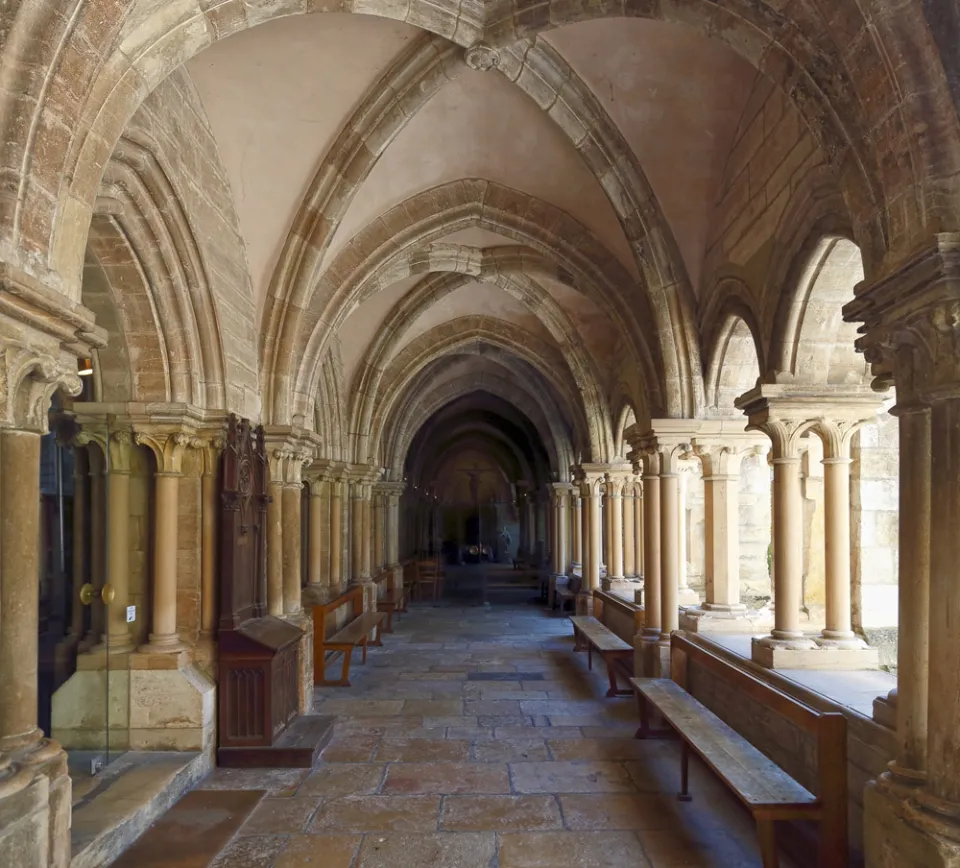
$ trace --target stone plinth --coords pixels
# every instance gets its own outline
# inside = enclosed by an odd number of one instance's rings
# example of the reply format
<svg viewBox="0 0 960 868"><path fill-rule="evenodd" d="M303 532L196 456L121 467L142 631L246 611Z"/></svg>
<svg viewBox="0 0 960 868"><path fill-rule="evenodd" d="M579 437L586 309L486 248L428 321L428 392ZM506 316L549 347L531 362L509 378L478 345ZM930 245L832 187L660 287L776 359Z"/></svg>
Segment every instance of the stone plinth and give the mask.
<svg viewBox="0 0 960 868"><path fill-rule="evenodd" d="M22 868L67 868L70 862L71 783L67 770L66 755L56 742L44 739L17 751L0 754L0 825L0 865Z"/></svg>
<svg viewBox="0 0 960 868"><path fill-rule="evenodd" d="M960 825L924 812L915 805L908 789L883 785L886 775L879 780L869 782L864 791L864 839L866 862L868 866L904 868L958 868L960 864Z"/></svg>
<svg viewBox="0 0 960 868"><path fill-rule="evenodd" d="M808 647L791 647L789 642L772 643L755 637L752 644L752 661L771 669L852 670L878 669L879 663L879 655L876 649L865 647L858 649L846 649L818 646Z"/></svg>
<svg viewBox="0 0 960 868"><path fill-rule="evenodd" d="M104 654L80 655L76 672L53 696L53 731L67 749L96 749L103 748L107 723L107 702L109 698L109 743L112 749L189 751L213 752L216 715L215 684L191 661L186 653L173 654L135 652L109 656L109 675Z"/></svg>
<svg viewBox="0 0 960 868"><path fill-rule="evenodd" d="M748 610L745 606L721 608L716 608L704 605L685 609L680 616L680 630L696 633L737 633L742 634L760 632L768 632L773 625L773 619L770 610Z"/></svg>

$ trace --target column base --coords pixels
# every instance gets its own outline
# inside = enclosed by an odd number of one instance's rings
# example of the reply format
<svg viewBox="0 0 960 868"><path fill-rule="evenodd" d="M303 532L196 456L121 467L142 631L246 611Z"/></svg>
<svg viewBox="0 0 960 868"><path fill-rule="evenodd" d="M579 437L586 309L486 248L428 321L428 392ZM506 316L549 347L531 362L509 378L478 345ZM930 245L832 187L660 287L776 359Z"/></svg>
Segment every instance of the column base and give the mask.
<svg viewBox="0 0 960 868"><path fill-rule="evenodd" d="M70 824L71 820L71 781L68 774L66 754L55 740L41 739L20 750L0 754L0 864L25 868L68 868L71 856Z"/></svg>
<svg viewBox="0 0 960 868"><path fill-rule="evenodd" d="M635 670L639 676L651 678L669 677L663 673L669 671L669 645L665 648L660 639L659 629L655 631L651 628L635 638L634 644Z"/></svg>
<svg viewBox="0 0 960 868"><path fill-rule="evenodd" d="M705 604L685 609L680 616L680 629L696 633L753 633L770 629L773 621L768 610L749 610L744 606L721 606L714 604Z"/></svg>
<svg viewBox="0 0 960 868"><path fill-rule="evenodd" d="M897 727L897 688L893 688L886 696L877 697L873 703L873 718L875 722L892 730L896 731Z"/></svg>
<svg viewBox="0 0 960 868"><path fill-rule="evenodd" d="M302 606L305 611L309 611L313 606L320 605L330 602L336 595L330 585L308 585L303 588L301 598Z"/></svg>
<svg viewBox="0 0 960 868"><path fill-rule="evenodd" d="M106 655L95 654L79 656L77 672L53 694L52 725L56 737L67 749L102 749L106 739L106 704L109 697L109 743L112 750L148 750L199 751L213 755L216 714L216 685L185 654L139 652L120 658L111 654L109 661L109 677Z"/></svg>
<svg viewBox="0 0 960 868"><path fill-rule="evenodd" d="M568 567L567 572L568 577L577 576L582 577L583 571L583 566L581 562L571 561Z"/></svg>
<svg viewBox="0 0 960 868"><path fill-rule="evenodd" d="M781 638L774 636L753 639L751 655L753 662L771 669L850 670L876 669L879 664L879 653L874 649L865 647L861 649L842 649L821 646L803 635Z"/></svg>
<svg viewBox="0 0 960 868"><path fill-rule="evenodd" d="M181 641L178 634L155 634L151 633L148 637L149 641L138 648L138 653L149 654L178 654L188 649L188 646Z"/></svg>
<svg viewBox="0 0 960 868"><path fill-rule="evenodd" d="M960 819L947 814L928 811L917 803L918 790L902 784L888 772L876 781L868 783L864 791L864 843L867 868L883 868L888 865L900 868L958 868L960 864ZM960 806L953 807L960 812Z"/></svg>

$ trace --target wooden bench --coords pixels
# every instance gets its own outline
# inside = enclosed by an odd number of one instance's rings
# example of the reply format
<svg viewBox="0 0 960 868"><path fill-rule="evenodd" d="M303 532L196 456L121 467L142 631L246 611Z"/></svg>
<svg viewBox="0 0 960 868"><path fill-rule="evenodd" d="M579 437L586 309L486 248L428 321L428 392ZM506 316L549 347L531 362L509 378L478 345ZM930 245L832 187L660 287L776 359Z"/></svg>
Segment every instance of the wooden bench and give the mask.
<svg viewBox="0 0 960 868"><path fill-rule="evenodd" d="M632 674L633 647L614 634L599 621L591 616L571 616L570 620L572 624L576 641L574 651L583 651L585 644L588 655L588 668L592 669L592 654L595 649L602 657L607 667L610 686L606 695L612 697L632 694L631 688L621 689L617 683L617 673L618 669L628 677Z"/></svg>
<svg viewBox="0 0 960 868"><path fill-rule="evenodd" d="M846 721L841 713L819 712L675 633L671 639L671 672L673 679L630 679L640 707L641 723L637 738L657 737L671 731L681 738L681 788L678 798L689 802L689 753L696 753L754 816L764 868L776 868L779 864L775 822L787 820L818 820L820 827L818 868L844 868L848 862L846 759ZM748 697L767 706L798 728L817 737L817 794L812 793L685 690L691 659L709 675L731 684L735 696ZM649 719L651 707L660 713L670 730L652 730Z"/></svg>
<svg viewBox="0 0 960 868"><path fill-rule="evenodd" d="M382 612L363 612L363 587L356 587L326 604L313 606L314 634L314 684L324 686L350 686L349 673L353 647L362 647L362 663L366 662L368 645L382 646L382 625L387 616ZM327 615L344 606L351 606L351 619L331 636L327 636ZM325 673L327 652L341 652L343 656L342 674L339 680L332 681L327 679ZM369 637L374 630L376 634L372 642Z"/></svg>
<svg viewBox="0 0 960 868"><path fill-rule="evenodd" d="M400 613L406 611L406 599L403 587L398 588L392 587L393 569L388 569L376 576L373 581L377 586L377 610L386 615L385 633L393 633L392 623L395 612L399 622Z"/></svg>

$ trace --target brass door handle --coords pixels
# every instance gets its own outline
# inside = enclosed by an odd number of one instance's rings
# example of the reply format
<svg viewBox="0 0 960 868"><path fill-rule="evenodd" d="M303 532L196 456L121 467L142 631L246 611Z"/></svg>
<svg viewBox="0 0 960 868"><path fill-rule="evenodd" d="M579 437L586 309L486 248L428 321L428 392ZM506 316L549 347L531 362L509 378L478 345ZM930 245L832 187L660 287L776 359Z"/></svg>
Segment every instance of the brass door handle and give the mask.
<svg viewBox="0 0 960 868"><path fill-rule="evenodd" d="M80 602L86 606L91 605L94 600L98 597L102 600L104 604L109 605L113 600L115 596L115 591L109 583L104 585L102 589L98 592L91 583L86 583L81 589L79 594Z"/></svg>

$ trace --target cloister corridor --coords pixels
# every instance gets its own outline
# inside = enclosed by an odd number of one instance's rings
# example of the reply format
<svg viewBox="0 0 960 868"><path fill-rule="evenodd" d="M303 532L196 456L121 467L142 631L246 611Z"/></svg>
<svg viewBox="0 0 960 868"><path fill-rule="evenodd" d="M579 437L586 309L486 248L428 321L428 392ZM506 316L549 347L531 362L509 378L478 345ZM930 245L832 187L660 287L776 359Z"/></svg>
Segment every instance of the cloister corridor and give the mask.
<svg viewBox="0 0 960 868"><path fill-rule="evenodd" d="M9 0L0 3L0 868L485 867L960 868L960 8L956 0Z"/></svg>
<svg viewBox="0 0 960 868"><path fill-rule="evenodd" d="M251 789L263 796L227 833L217 827L221 806L214 801L188 817L167 815L115 864L123 868L170 868L196 864L200 852L213 868L362 868L408 866L531 868L745 868L761 864L750 817L700 766L693 769L694 802L678 802L679 750L674 742L635 740L636 710L632 698L607 699L604 673L587 669L586 655L573 655L569 624L526 602L498 602L484 610L454 601L438 609L415 604L385 648L374 650L348 697L334 687L316 691L315 710L336 716L334 735L315 770L218 769L195 792Z"/></svg>

